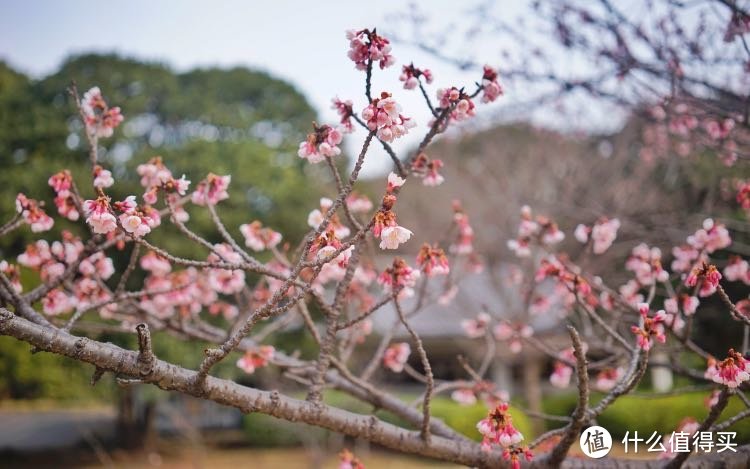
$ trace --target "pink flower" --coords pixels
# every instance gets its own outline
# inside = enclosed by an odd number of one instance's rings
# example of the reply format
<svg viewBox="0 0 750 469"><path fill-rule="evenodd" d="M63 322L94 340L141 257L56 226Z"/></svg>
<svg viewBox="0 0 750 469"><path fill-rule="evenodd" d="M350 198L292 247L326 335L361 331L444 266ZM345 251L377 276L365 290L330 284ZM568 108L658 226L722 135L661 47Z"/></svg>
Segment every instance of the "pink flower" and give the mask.
<svg viewBox="0 0 750 469"><path fill-rule="evenodd" d="M171 263L166 258L162 257L151 250L150 252L140 258L140 264L141 268L157 276L162 276L168 274L172 268Z"/></svg>
<svg viewBox="0 0 750 469"><path fill-rule="evenodd" d="M453 200L454 222L458 230L457 238L455 240L451 245L449 251L455 254L473 254L474 250L473 242L474 238L474 231L469 221L469 216L463 209L459 201Z"/></svg>
<svg viewBox="0 0 750 469"><path fill-rule="evenodd" d="M253 221L253 223L240 225L239 229L245 239L246 246L258 252L275 247L281 241L282 237L281 233L276 232L269 228L263 228L261 221Z"/></svg>
<svg viewBox="0 0 750 469"><path fill-rule="evenodd" d="M0 260L0 272L6 275L12 286L14 291L17 293L22 293L22 285L20 281L20 273L19 269L17 265L11 264L4 260Z"/></svg>
<svg viewBox="0 0 750 469"><path fill-rule="evenodd" d="M527 338L532 336L534 331L530 326L522 323L512 324L508 322L500 322L495 327L493 332L496 339L500 341L509 341L509 348L512 353L517 354L522 350L522 339Z"/></svg>
<svg viewBox="0 0 750 469"><path fill-rule="evenodd" d="M419 252L416 261L420 268L429 277L440 275L447 275L450 270L447 257L445 255L444 251L436 246L431 246L427 243L424 243Z"/></svg>
<svg viewBox="0 0 750 469"><path fill-rule="evenodd" d="M410 344L406 343L396 343L387 348L383 356L383 362L384 366L394 372L398 373L402 372L411 352Z"/></svg>
<svg viewBox="0 0 750 469"><path fill-rule="evenodd" d="M80 103L88 133L99 138L104 138L112 136L114 130L124 119L120 112L120 107L109 108L102 96L100 89L97 87L93 87L86 92L83 96Z"/></svg>
<svg viewBox="0 0 750 469"><path fill-rule="evenodd" d="M703 262L701 265L695 267L687 277L685 280L685 285L689 287L699 286L699 297L706 297L712 295L717 289L722 276L716 267Z"/></svg>
<svg viewBox="0 0 750 469"><path fill-rule="evenodd" d="M742 281L747 284L750 284L749 266L747 261L742 259L738 256L730 256L728 265L724 269L724 277L729 281Z"/></svg>
<svg viewBox="0 0 750 469"><path fill-rule="evenodd" d="M625 372L623 368L620 367L616 368L605 368L598 373L595 382L594 387L601 392L608 392L616 386L620 379L624 376Z"/></svg>
<svg viewBox="0 0 750 469"><path fill-rule="evenodd" d="M426 83L430 84L433 80L433 76L430 70L417 68L412 64L403 66L402 73L399 77L400 81L404 82L404 89L415 89L419 84L419 78L424 76Z"/></svg>
<svg viewBox="0 0 750 469"><path fill-rule="evenodd" d="M395 139L407 134L409 130L416 125L411 118L408 118L401 114L401 106L392 98L390 93L382 92L380 98L374 98L370 104L362 111L362 117L366 123L369 130L377 133L377 137L384 142L391 142Z"/></svg>
<svg viewBox="0 0 750 469"><path fill-rule="evenodd" d="M505 448L520 443L524 437L513 425L511 416L509 412L509 405L506 403L501 403L496 408L489 412L488 416L477 423L477 429L483 437L482 448L486 450L490 450L493 444L499 445Z"/></svg>
<svg viewBox="0 0 750 469"><path fill-rule="evenodd" d="M413 234L411 231L401 226L396 225L394 226L388 226L382 230L380 238L381 240L379 246L382 249L397 249L402 244L407 242Z"/></svg>
<svg viewBox="0 0 750 469"><path fill-rule="evenodd" d="M18 256L17 260L19 264L34 269L38 269L44 264L52 260L52 255L50 251L49 245L46 240L39 240L34 243L26 246L25 252Z"/></svg>
<svg viewBox="0 0 750 469"><path fill-rule="evenodd" d="M490 315L485 312L480 312L475 319L466 319L461 321L461 326L465 333L470 338L478 338L484 336L491 319Z"/></svg>
<svg viewBox="0 0 750 469"><path fill-rule="evenodd" d="M97 199L84 201L83 207L87 217L86 221L91 227L94 233L102 234L106 234L113 231L117 228L117 220L111 212L110 200L108 196L100 195Z"/></svg>
<svg viewBox="0 0 750 469"><path fill-rule="evenodd" d="M450 114L451 120L459 121L467 119L475 115L475 105L469 96L461 90L455 87L444 89L438 89L437 93L437 97L441 109L453 108Z"/></svg>
<svg viewBox="0 0 750 469"><path fill-rule="evenodd" d="M200 206L211 205L215 205L220 201L229 198L227 190L231 179L231 175L219 176L209 172L206 179L200 182L193 193L191 198L193 203Z"/></svg>
<svg viewBox="0 0 750 469"><path fill-rule="evenodd" d="M514 447L512 448L505 448L503 451L503 459L510 461L511 465L511 469L521 469L521 463L520 459L522 455L527 462L533 460L533 453L526 447Z"/></svg>
<svg viewBox="0 0 750 469"><path fill-rule="evenodd" d="M401 258L395 258L391 267L386 268L377 278L378 283L382 285L386 291L393 291L400 290L404 296L409 296L413 293L412 289L415 285L420 276L420 271L412 268Z"/></svg>
<svg viewBox="0 0 750 469"><path fill-rule="evenodd" d="M100 189L109 187L114 184L114 180L110 171L105 169L99 165L94 166L93 175L94 175L93 186Z"/></svg>
<svg viewBox="0 0 750 469"><path fill-rule="evenodd" d="M689 245L680 246L674 247L672 251L674 258L671 265L672 270L676 272L685 272L689 271L700 254L698 250Z"/></svg>
<svg viewBox="0 0 750 469"><path fill-rule="evenodd" d="M725 385L731 388L737 388L743 382L750 380L750 361L746 360L741 354L730 348L728 353L728 357L723 361L716 363L710 363L706 372L706 378L710 379L717 383Z"/></svg>
<svg viewBox="0 0 750 469"><path fill-rule="evenodd" d="M314 131L308 135L306 140L300 143L298 153L298 157L307 159L311 163L318 163L325 160L326 157L333 157L339 155L341 151L338 146L341 142L343 137L341 132L337 129L327 125L318 126L313 124Z"/></svg>
<svg viewBox="0 0 750 469"><path fill-rule="evenodd" d="M247 351L236 363L237 367L241 369L248 374L252 374L257 368L261 368L268 365L269 361L273 359L275 352L275 348L272 346L264 345L252 350Z"/></svg>
<svg viewBox="0 0 750 469"><path fill-rule="evenodd" d="M411 170L416 176L422 178L423 185L433 187L441 184L444 182L444 178L439 172L443 165L442 160L436 159L432 160L424 153L419 153L412 163Z"/></svg>
<svg viewBox="0 0 750 469"><path fill-rule="evenodd" d="M644 242L633 248L631 255L626 262L625 266L626 270L633 271L639 284L643 286L648 286L652 285L656 282L663 282L667 281L669 276L668 272L663 269L661 261L661 250L657 248L649 248Z"/></svg>
<svg viewBox="0 0 750 469"><path fill-rule="evenodd" d="M484 103L494 102L499 96L503 95L503 90L501 86L498 82L498 73L494 69L487 65L485 65L483 70L482 87L483 94L482 101Z"/></svg>
<svg viewBox="0 0 750 469"><path fill-rule="evenodd" d="M333 204L333 201L328 198L324 197L320 199L320 209L316 209L310 212L307 221L309 226L317 230L323 222L326 214ZM350 235L350 229L341 222L337 214L333 214L329 221L329 226L333 227L338 238L342 239Z"/></svg>
<svg viewBox="0 0 750 469"><path fill-rule="evenodd" d="M588 242L590 231L591 233L591 228L582 224L578 224L574 232L574 236L577 241L583 244Z"/></svg>
<svg viewBox="0 0 750 469"><path fill-rule="evenodd" d="M463 389L458 389L452 392L451 398L458 403L465 406L476 404L477 400L476 396L473 390L468 388L461 388Z"/></svg>
<svg viewBox="0 0 750 469"><path fill-rule="evenodd" d="M354 114L353 109L353 104L351 100L345 100L347 101L340 100L338 97L333 99L331 108L338 112L340 119L341 132L346 133L350 133L354 130L351 118Z"/></svg>
<svg viewBox="0 0 750 469"><path fill-rule="evenodd" d="M155 187L159 187L163 184L172 179L172 174L164 164L161 157L158 156L153 158L144 164L140 164L137 168L137 172L141 177L140 181L142 186L147 189Z"/></svg>
<svg viewBox="0 0 750 469"><path fill-rule="evenodd" d="M728 231L724 225L715 223L711 218L704 220L702 228L698 230L691 236L687 238L688 244L697 250L702 250L709 254L713 253L714 251L728 247L731 243L731 239Z"/></svg>
<svg viewBox="0 0 750 469"><path fill-rule="evenodd" d="M613 219L609 220L605 218L594 225L591 232L591 237L593 241L593 252L596 254L602 254L611 246L615 239L620 225L619 219Z"/></svg>
<svg viewBox="0 0 750 469"><path fill-rule="evenodd" d="M381 69L383 69L394 64L396 59L391 55L391 48L389 40L377 34L375 30L364 29L360 30L350 30L346 32L346 36L349 41L350 49L347 56L354 62L357 69L362 70L366 70L369 62L378 62Z"/></svg>
<svg viewBox="0 0 750 469"><path fill-rule="evenodd" d="M55 288L48 293L42 300L42 304L44 313L49 316L55 316L67 313L73 310L75 304L71 300L68 295L59 288Z"/></svg>
<svg viewBox="0 0 750 469"><path fill-rule="evenodd" d="M346 198L346 203L348 208L350 212L355 213L366 213L373 209L373 204L367 196L360 194L354 191Z"/></svg>
<svg viewBox="0 0 750 469"><path fill-rule="evenodd" d="M365 466L347 449L343 449L339 454L340 461L338 469L365 469Z"/></svg>
<svg viewBox="0 0 750 469"><path fill-rule="evenodd" d="M23 193L19 193L16 198L16 208L18 215L19 213L26 224L30 225L32 232L44 232L50 230L54 224L54 220L46 214L46 212L41 208L42 204L36 200L27 198Z"/></svg>
<svg viewBox="0 0 750 469"><path fill-rule="evenodd" d="M557 361L554 365L554 369L549 379L551 384L556 387L561 388L567 388L570 383L573 369L561 362Z"/></svg>
<svg viewBox="0 0 750 469"><path fill-rule="evenodd" d="M68 170L63 170L53 175L48 179L48 183L58 195L63 196L67 196L72 186L72 176Z"/></svg>
<svg viewBox="0 0 750 469"><path fill-rule="evenodd" d="M666 337L663 323L666 319L664 310L657 311L656 315L652 317L648 316L650 308L647 303L642 303L637 306L641 315L640 326L631 325L631 330L636 336L637 340L637 344L642 350L647 351L651 349L654 339L661 343L666 342Z"/></svg>
<svg viewBox="0 0 750 469"><path fill-rule="evenodd" d="M229 295L240 292L245 286L245 272L242 270L234 270L218 268L212 268L208 270L208 283L212 289L220 293ZM241 263L242 259L241 255L233 250L229 245L224 243L215 245L216 252L212 252L207 258L208 262L218 262Z"/></svg>

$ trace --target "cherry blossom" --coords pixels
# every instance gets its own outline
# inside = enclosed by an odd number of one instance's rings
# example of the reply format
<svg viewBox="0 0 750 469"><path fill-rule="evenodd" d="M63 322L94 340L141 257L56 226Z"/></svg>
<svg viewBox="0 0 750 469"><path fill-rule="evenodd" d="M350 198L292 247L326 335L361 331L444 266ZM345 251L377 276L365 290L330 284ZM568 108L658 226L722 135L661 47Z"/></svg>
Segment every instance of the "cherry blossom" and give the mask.
<svg viewBox="0 0 750 469"><path fill-rule="evenodd" d="M478 338L484 336L487 330L487 328L491 320L491 316L485 312L480 312L475 319L465 319L461 321L461 326L465 333L470 338Z"/></svg>
<svg viewBox="0 0 750 469"><path fill-rule="evenodd" d="M420 271L412 268L401 258L395 258L391 266L385 269L377 278L378 283L382 285L386 291L400 291L400 296L407 297L413 295L413 288L420 276Z"/></svg>
<svg viewBox="0 0 750 469"><path fill-rule="evenodd" d="M23 193L19 193L16 198L16 210L26 224L30 225L31 230L36 233L50 230L54 224L54 220L46 214L46 213L42 208L42 203L26 197Z"/></svg>
<svg viewBox="0 0 750 469"><path fill-rule="evenodd" d="M589 238L589 234L592 241L592 249L595 254L602 254L610 247L615 240L620 224L619 219L609 219L603 218L595 223L591 228L584 225L578 225L574 233L575 237L579 242L584 243L588 242Z"/></svg>
<svg viewBox="0 0 750 469"><path fill-rule="evenodd" d="M697 265L685 279L685 285L689 287L694 287L698 286L699 290L697 294L701 297L706 297L712 295L717 289L722 276L716 267L703 262L701 265Z"/></svg>
<svg viewBox="0 0 750 469"><path fill-rule="evenodd" d="M23 288L20 279L20 274L19 269L17 265L11 264L4 260L0 260L0 270L6 277L9 281L13 288L16 293L20 293Z"/></svg>
<svg viewBox="0 0 750 469"><path fill-rule="evenodd" d="M702 228L698 230L691 236L687 238L688 244L697 250L702 250L709 254L713 253L714 251L728 247L731 243L731 239L728 231L723 224L716 224L711 218L704 220Z"/></svg>
<svg viewBox="0 0 750 469"><path fill-rule="evenodd" d="M242 270L234 270L218 268L212 268L208 270L208 282L211 287L218 292L229 295L241 291L245 285L245 272ZM219 262L223 261L233 263L242 263L242 256L232 249L230 245L223 243L215 245L216 252L212 252L207 259L210 262Z"/></svg>
<svg viewBox="0 0 750 469"><path fill-rule="evenodd" d="M281 234L269 228L264 228L261 222L256 220L248 224L242 224L239 228L241 233L245 239L245 245L257 252L273 248L278 245L282 238Z"/></svg>
<svg viewBox="0 0 750 469"><path fill-rule="evenodd" d="M652 317L649 316L650 306L646 303L641 303L638 307L641 318L640 322L640 326L631 325L631 331L636 335L638 347L645 351L650 350L653 345L654 339L661 343L666 342L666 337L664 328L665 314L664 310L660 310Z"/></svg>
<svg viewBox="0 0 750 469"><path fill-rule="evenodd" d="M111 137L114 130L124 119L118 106L110 108L105 101L98 87L94 87L85 92L80 103L81 109L88 133L95 137L102 138Z"/></svg>
<svg viewBox="0 0 750 469"><path fill-rule="evenodd" d="M413 160L411 168L413 174L422 179L423 185L432 187L440 185L444 182L444 177L439 172L443 165L442 160L436 159L430 159L423 151Z"/></svg>
<svg viewBox="0 0 750 469"><path fill-rule="evenodd" d="M500 322L494 328L493 333L496 339L500 341L509 341L509 348L512 353L517 354L522 350L522 339L528 338L532 336L534 331L532 327L526 324L512 324L508 322Z"/></svg>
<svg viewBox="0 0 750 469"><path fill-rule="evenodd" d="M191 199L194 204L202 206L209 205L215 205L220 201L229 198L227 190L231 179L231 175L219 176L210 172L204 181L199 182L195 190L192 194Z"/></svg>
<svg viewBox="0 0 750 469"><path fill-rule="evenodd" d="M413 234L411 231L401 226L395 225L383 228L380 238L381 240L379 246L382 249L397 249L402 244L407 242Z"/></svg>
<svg viewBox="0 0 750 469"><path fill-rule="evenodd" d="M403 343L396 343L389 346L386 350L383 356L383 363L385 367L396 373L402 372L411 352L410 344L401 342Z"/></svg>
<svg viewBox="0 0 750 469"><path fill-rule="evenodd" d="M59 172L52 175L48 180L48 185L59 195L68 195L73 185L72 177L70 171L64 170Z"/></svg>
<svg viewBox="0 0 750 469"><path fill-rule="evenodd" d="M667 313L672 314L677 314L681 309L685 316L690 316L694 314L700 303L699 299L697 297L685 294L681 294L676 297L667 298L664 302L664 308Z"/></svg>
<svg viewBox="0 0 750 469"><path fill-rule="evenodd" d="M438 89L437 94L437 98L442 109L452 108L450 115L450 119L457 121L465 120L475 115L475 105L470 97L462 90L455 87L444 89Z"/></svg>
<svg viewBox="0 0 750 469"><path fill-rule="evenodd" d="M451 398L458 403L463 406L474 405L477 401L476 395L472 389L468 388L463 388L455 390L451 394Z"/></svg>
<svg viewBox="0 0 750 469"><path fill-rule="evenodd" d="M710 379L717 383L725 385L731 388L736 388L743 382L750 380L750 361L746 360L741 354L730 348L727 358L720 362L709 364L705 374L707 379Z"/></svg>
<svg viewBox="0 0 750 469"><path fill-rule="evenodd" d="M382 92L379 98L374 98L370 104L362 111L362 118L366 123L369 130L377 133L377 137L384 142L391 142L395 139L407 134L409 130L416 125L412 119L408 118L401 114L402 107L393 99L391 94L386 92Z"/></svg>
<svg viewBox="0 0 750 469"><path fill-rule="evenodd" d="M458 233L456 239L451 245L449 249L451 253L462 255L468 255L474 252L473 242L475 237L473 228L470 223L468 214L466 213L458 200L454 200L452 206L454 213L453 221L457 228Z"/></svg>
<svg viewBox="0 0 750 469"><path fill-rule="evenodd" d="M213 316L217 316L219 315L223 316L226 320L230 321L236 318L239 314L239 308L235 305L224 302L219 301L209 305L208 310L209 314Z"/></svg>
<svg viewBox="0 0 750 469"><path fill-rule="evenodd" d="M523 456L524 460L528 462L533 459L533 453L526 447L515 447L511 448L505 448L503 451L503 459L510 461L511 465L511 469L521 469L521 457Z"/></svg>
<svg viewBox="0 0 750 469"><path fill-rule="evenodd" d="M571 379L573 372L573 368L570 367L561 362L555 362L553 371L550 376L549 380L552 385L559 388L567 388L570 384Z"/></svg>
<svg viewBox="0 0 750 469"><path fill-rule="evenodd" d="M353 191L346 199L347 208L353 213L367 213L373 209L373 204L371 200L366 196Z"/></svg>
<svg viewBox="0 0 750 469"><path fill-rule="evenodd" d="M152 251L151 251L140 258L139 263L141 268L157 276L162 276L168 274L172 269L171 263L165 258Z"/></svg>
<svg viewBox="0 0 750 469"><path fill-rule="evenodd" d="M236 366L248 374L253 374L256 369L264 367L268 365L269 361L273 359L275 352L275 347L267 345L263 345L251 350L247 351L241 358L236 361Z"/></svg>
<svg viewBox="0 0 750 469"><path fill-rule="evenodd" d="M114 184L114 180L110 171L105 169L99 165L95 165L93 171L94 180L93 181L93 187L101 189L110 187Z"/></svg>
<svg viewBox="0 0 750 469"><path fill-rule="evenodd" d="M644 242L633 248L632 252L625 265L626 269L633 272L638 282L641 286L648 286L652 285L656 282L663 282L667 281L669 276L668 272L663 269L661 261L662 256L661 250L655 247L650 249Z"/></svg>
<svg viewBox="0 0 750 469"><path fill-rule="evenodd" d="M542 216L533 217L531 208L527 206L523 206L520 211L521 219L518 229L518 235L516 239L508 240L507 245L518 257L528 257L531 253L531 247L533 241L543 246L549 246L557 244L564 240L565 236L555 222L546 217Z"/></svg>
<svg viewBox="0 0 750 469"><path fill-rule="evenodd" d="M360 70L367 70L368 64L378 62L381 69L391 66L395 63L395 59L391 53L391 48L389 40L377 34L375 30L364 29L360 30L350 30L346 32L346 38L350 41L349 45L350 49L348 53L348 57L355 62L356 68Z"/></svg>
<svg viewBox="0 0 750 469"><path fill-rule="evenodd" d="M724 267L723 274L724 278L729 281L741 281L746 284L750 284L750 275L748 262L737 256L730 256L728 264Z"/></svg>
<svg viewBox="0 0 750 469"><path fill-rule="evenodd" d="M608 392L613 389L625 374L625 370L621 367L613 368L603 368L597 375L594 384L595 389L601 392Z"/></svg>
<svg viewBox="0 0 750 469"><path fill-rule="evenodd" d="M343 133L350 133L354 131L352 120L352 116L354 115L353 108L353 104L351 100L341 100L337 97L332 100L332 109L337 111L340 118L340 131Z"/></svg>
<svg viewBox="0 0 750 469"><path fill-rule="evenodd" d="M87 217L86 221L91 227L94 233L102 234L106 234L113 231L117 228L117 220L111 211L110 198L102 194L97 199L84 201L83 207Z"/></svg>
<svg viewBox="0 0 750 469"><path fill-rule="evenodd" d="M477 425L477 429L483 437L482 444L482 448L487 451L491 450L493 444L506 448L513 445L516 445L522 441L524 437L513 425L511 416L509 412L509 405L506 403L501 403L497 407L490 411L487 417L479 421Z"/></svg>
<svg viewBox="0 0 750 469"><path fill-rule="evenodd" d="M75 307L75 301L68 296L64 291L59 288L55 288L48 293L42 300L43 312L49 316L57 316L71 312Z"/></svg>
<svg viewBox="0 0 750 469"><path fill-rule="evenodd" d="M310 212L308 216L307 222L309 226L317 230L323 222L328 211L333 205L333 201L328 198L324 197L320 199L320 209L316 209ZM329 220L328 224L334 228L337 237L340 239L346 238L350 233L350 229L340 221L338 215L334 213Z"/></svg>
<svg viewBox="0 0 750 469"><path fill-rule="evenodd" d="M485 65L483 69L482 86L482 102L487 103L494 102L498 97L503 95L503 90L498 81L498 72L488 65Z"/></svg>
<svg viewBox="0 0 750 469"><path fill-rule="evenodd" d="M424 77L426 83L431 84L433 80L432 72L428 69L420 69L416 67L412 64L403 66L401 75L399 77L400 81L404 82L404 89L415 89L419 84L419 78Z"/></svg>
<svg viewBox="0 0 750 469"><path fill-rule="evenodd" d="M298 152L298 156L307 160L311 163L318 163L324 161L326 157L333 157L338 155L342 152L338 146L341 142L343 137L341 131L328 125L323 125L319 126L313 122L313 127L314 131L308 135L306 140L300 143Z"/></svg>

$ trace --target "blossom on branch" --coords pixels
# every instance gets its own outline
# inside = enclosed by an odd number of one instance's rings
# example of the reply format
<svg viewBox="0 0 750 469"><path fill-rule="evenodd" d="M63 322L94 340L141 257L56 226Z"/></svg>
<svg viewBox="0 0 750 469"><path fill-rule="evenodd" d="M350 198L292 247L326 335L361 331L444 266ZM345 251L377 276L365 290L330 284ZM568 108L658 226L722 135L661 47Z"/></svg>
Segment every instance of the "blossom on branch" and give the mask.
<svg viewBox="0 0 750 469"><path fill-rule="evenodd" d="M16 198L16 211L22 218L25 223L29 225L32 231L36 233L48 231L52 228L54 221L42 208L43 204L33 199L26 197L23 193L19 193Z"/></svg>
<svg viewBox="0 0 750 469"><path fill-rule="evenodd" d="M253 374L256 369L264 367L268 365L269 361L273 359L275 352L275 347L267 345L263 345L251 350L247 351L241 358L236 361L236 366L248 374Z"/></svg>
<svg viewBox="0 0 750 469"><path fill-rule="evenodd" d="M357 69L362 70L366 70L369 63L373 63L378 62L381 69L391 66L395 63L395 59L391 53L391 48L389 40L377 34L375 30L364 29L360 30L347 30L346 37L350 42L348 56L354 62Z"/></svg>
<svg viewBox="0 0 750 469"><path fill-rule="evenodd" d="M412 119L404 116L401 112L402 108L392 97L391 93L382 92L379 98L374 98L370 104L362 111L362 117L370 131L376 132L378 138L385 142L391 142L395 139L407 134L409 130L416 125Z"/></svg>
<svg viewBox="0 0 750 469"><path fill-rule="evenodd" d="M414 89L419 86L419 78L424 77L426 83L431 84L434 78L431 71L428 69L419 69L412 63L409 65L404 65L402 68L402 72L398 79L404 83L404 88L409 90Z"/></svg>
<svg viewBox="0 0 750 469"><path fill-rule="evenodd" d="M282 240L282 235L270 228L264 227L261 222L256 220L248 224L244 224L240 225L239 229L245 240L245 245L258 252L275 247Z"/></svg>
<svg viewBox="0 0 750 469"><path fill-rule="evenodd" d="M86 92L83 96L80 103L87 131L91 135L98 138L104 138L112 136L114 129L124 120L119 107L109 107L103 97L98 87L93 87Z"/></svg>
<svg viewBox="0 0 750 469"><path fill-rule="evenodd" d="M313 122L313 127L314 131L307 136L306 140L300 143L298 153L299 158L307 159L310 163L318 163L324 161L326 157L333 157L338 155L342 152L338 146L341 142L343 138L341 131L328 125L323 125L319 126Z"/></svg>
<svg viewBox="0 0 750 469"><path fill-rule="evenodd" d="M750 380L750 362L733 349L729 349L727 358L719 362L714 361L711 364L710 362L705 374L706 378L712 380L717 383L725 385L731 388L736 388L743 382Z"/></svg>
<svg viewBox="0 0 750 469"><path fill-rule="evenodd" d="M666 338L664 326L665 319L665 310L660 310L653 316L649 316L650 306L646 303L641 303L638 307L641 318L639 326L631 325L631 331L636 335L638 347L646 352L651 349L654 343L654 339L661 343L666 343Z"/></svg>
<svg viewBox="0 0 750 469"><path fill-rule="evenodd" d="M396 373L402 372L411 352L411 348L409 344L404 342L390 345L383 354L383 363L385 367Z"/></svg>
<svg viewBox="0 0 750 469"><path fill-rule="evenodd" d="M199 182L191 197L193 203L200 206L211 205L215 205L220 201L229 198L227 190L231 179L231 175L219 176L210 172L204 181Z"/></svg>

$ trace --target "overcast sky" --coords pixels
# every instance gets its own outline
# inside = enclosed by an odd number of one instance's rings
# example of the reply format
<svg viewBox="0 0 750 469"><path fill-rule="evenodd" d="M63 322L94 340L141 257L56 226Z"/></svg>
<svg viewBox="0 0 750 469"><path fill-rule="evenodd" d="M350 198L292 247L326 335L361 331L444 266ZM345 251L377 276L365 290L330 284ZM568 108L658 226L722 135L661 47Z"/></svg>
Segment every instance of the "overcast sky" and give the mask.
<svg viewBox="0 0 750 469"><path fill-rule="evenodd" d="M181 71L197 66L227 66L242 65L265 70L294 84L310 101L326 122L335 119L335 114L329 109L331 97L354 99L356 111L363 107L363 74L355 69L346 54L348 44L344 36L346 29L388 25L386 15L405 10L407 3L402 0L352 1L338 0L317 2L281 0L259 2L247 1L176 1L132 0L111 5L101 1L77 0L68 1L32 0L13 2L0 0L0 57L16 68L35 77L41 77L55 70L68 55L85 52L116 52L145 59L162 61ZM471 84L479 78L474 74L463 73L407 46L398 44L394 48L397 65L375 75L373 91L390 90L403 105L405 113L424 126L430 118L417 92L403 90L397 79L402 63L427 64L435 73L437 86ZM438 20L458 18L469 3L453 0L429 0L415 2ZM509 16L524 12L526 1L502 3ZM369 172L383 170L387 165L386 156L370 158ZM416 144L421 133L418 128L396 145L402 147ZM348 137L348 149L353 153L356 137ZM501 68L492 56L486 60Z"/></svg>

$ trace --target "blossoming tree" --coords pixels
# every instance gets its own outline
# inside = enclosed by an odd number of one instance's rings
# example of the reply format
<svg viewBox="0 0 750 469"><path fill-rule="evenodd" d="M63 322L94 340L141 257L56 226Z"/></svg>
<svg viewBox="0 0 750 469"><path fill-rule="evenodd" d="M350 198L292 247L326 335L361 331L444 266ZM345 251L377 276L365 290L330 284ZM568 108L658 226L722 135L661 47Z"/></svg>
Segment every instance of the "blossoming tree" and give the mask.
<svg viewBox="0 0 750 469"><path fill-rule="evenodd" d="M559 351L537 339L528 322L510 323L483 311L460 325L487 352L479 365L461 359L465 378L447 381L433 374L429 356L410 320L432 302L450 303L457 290L456 279L482 269L481 258L474 248L475 233L468 215L459 202L454 203L451 236L441 242L426 239L414 260L387 254L419 236L396 217L404 184L441 185L443 162L429 157L429 143L448 128L475 115L478 102L489 105L504 95L496 70L485 65L474 87L449 86L436 90L434 101L427 87L439 77L413 64L403 66L400 78L406 91L419 89L433 118L420 128L424 135L417 148L401 156L392 145L405 134L421 130L391 92L372 93L378 71L396 64L389 41L372 28L348 32L349 57L363 73L364 103L334 99L341 122L313 126L297 155L312 164L325 164L333 176L335 197L321 199L308 216L309 233L297 247L280 244L284 236L254 219L238 227L239 238L221 220L220 203L227 198L232 175L175 176L158 156L137 167L144 193L113 201L108 194L116 179L99 161L98 150L123 119L119 108L110 106L96 87L81 96L71 88L90 148L91 181L75 181L63 167L47 180L54 195L54 210L40 201L45 191L16 197L17 212L0 229L1 237L23 229L42 234L55 224L52 214L84 227L85 237L64 230L60 240L40 238L15 257L0 261L0 331L42 350L94 365L93 384L109 372L124 386L142 383L254 412L318 426L404 452L477 467L530 464L541 467L559 467L581 432L613 403L636 388L649 367L667 367L713 387L706 420L690 423L693 432L721 431L750 415L750 402L742 392L750 378L750 364L745 357L749 344L732 344L724 356L712 357L690 335L703 299L718 294L732 319L747 329L750 324L750 300L734 303L721 285L729 280L750 283L747 260L736 258L720 273L711 257L732 243L726 226L709 219L682 245L674 247L672 264L666 269L660 248L637 244L625 266L633 278L619 289L585 271L582 261L557 250L565 234L552 219L523 207L516 236L507 243L513 255L528 259L529 270L518 279L530 314L560 314L560 325L567 328L571 345ZM579 399L572 415L554 417L563 425L530 441L514 426L506 393L485 377L497 346L520 352L526 344L542 349L556 360L551 384L567 388L574 377ZM225 360L233 360L240 371L250 374L263 367L278 367L290 381L305 387L308 397L301 401L276 390L257 389L212 376L215 366ZM431 400L444 392L460 403L487 402L488 414L475 425L480 445L431 415ZM167 331L187 341L211 343L196 371L158 359L153 352L151 331ZM382 184L382 199L376 204L354 190L371 145L381 145L393 161L393 170ZM316 358L308 360L263 343L291 314L301 318L311 339L318 345ZM372 330L371 316L389 304L395 314L393 331L403 326L411 340L391 344L392 332L383 335L369 363L354 363L353 351ZM587 247L585 255L605 256L622 224L616 219L603 219L576 227L573 237ZM399 417L405 427L326 405L321 398L326 388L336 388ZM395 374L407 370L425 386L417 403L405 402L381 388L372 376L380 365ZM150 233L168 222L206 254L184 259L149 241ZM101 320L101 329L136 334L137 352L74 333L82 317ZM342 175L336 161L344 138L355 139L358 132L362 143L349 175ZM206 210L223 242L213 244L190 229L190 216ZM130 253L127 268L116 273L110 255L118 250ZM722 414L730 399L741 399L749 408L730 417ZM702 370L686 367L680 357L690 354L706 361ZM341 468L362 467L353 453L342 451ZM128 280L139 268L146 278L137 289L127 289ZM33 270L41 282L24 286L20 268ZM379 251L389 256L389 264L377 270L373 253ZM650 361L654 348L662 348L670 362ZM691 453L674 454L669 464L677 468ZM407 365L413 353L422 365L423 374ZM590 400L591 388L605 393L595 405ZM322 312L322 320L315 321L312 306ZM426 288L433 281L441 288Z"/></svg>

